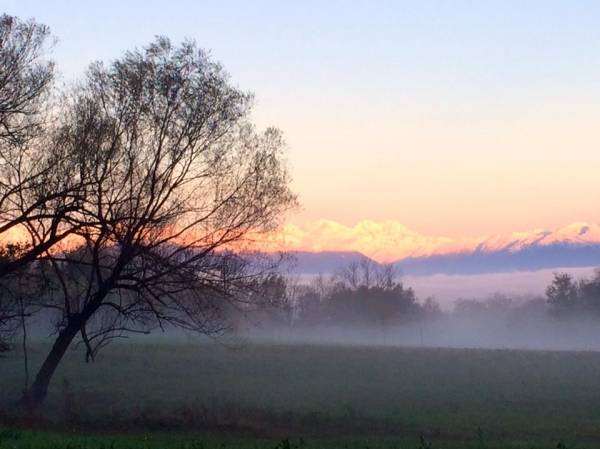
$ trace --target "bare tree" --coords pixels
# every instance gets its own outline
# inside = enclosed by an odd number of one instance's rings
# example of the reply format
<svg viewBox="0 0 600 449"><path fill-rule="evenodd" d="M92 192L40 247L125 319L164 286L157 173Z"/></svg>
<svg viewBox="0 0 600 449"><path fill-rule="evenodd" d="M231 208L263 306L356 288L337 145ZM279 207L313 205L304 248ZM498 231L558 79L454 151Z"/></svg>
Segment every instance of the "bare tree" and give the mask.
<svg viewBox="0 0 600 449"><path fill-rule="evenodd" d="M4 282L0 287L5 287L0 289L0 353L10 350L10 344L11 339L18 329L19 321L22 311L18 300L13 292L13 285L7 286ZM12 245L8 245L0 249L0 261L10 257L14 247Z"/></svg>
<svg viewBox="0 0 600 449"><path fill-rule="evenodd" d="M261 280L261 284L257 286L257 295L259 295L259 304L263 323L269 326L282 327L288 327L293 324L295 309L298 284L296 280L290 277L286 277L281 274L274 273Z"/></svg>
<svg viewBox="0 0 600 449"><path fill-rule="evenodd" d="M60 222L60 218L50 218L48 190L43 183L50 175L48 162L50 158L42 155L40 142L45 130L47 106L54 75L53 64L44 58L49 38L49 28L31 21L24 22L12 16L0 15L0 315L0 351L8 349L8 337L14 334L19 319L23 319L24 304L16 299L15 278L23 267L40 255L56 241L57 235L51 232L44 235L43 241L26 241L24 223L35 220ZM58 224L53 229L58 230Z"/></svg>
<svg viewBox="0 0 600 449"><path fill-rule="evenodd" d="M43 112L49 91L54 78L53 64L44 59L50 34L48 27L31 21L25 22L8 15L0 15L0 141L9 141L13 143L27 141L40 130L44 120Z"/></svg>
<svg viewBox="0 0 600 449"><path fill-rule="evenodd" d="M32 300L36 300L46 292L47 286L40 277L37 268L31 264L0 278L0 352L8 351L13 345L11 340L20 333L22 338L23 349L25 349L27 337L27 320L34 312L37 307L32 307ZM15 254L22 252L19 244L7 243L0 248L0 263L13 259Z"/></svg>
<svg viewBox="0 0 600 449"><path fill-rule="evenodd" d="M78 240L65 252L48 251L41 266L54 291L41 306L57 310L60 315L57 337L25 398L32 405L40 404L46 395L49 383L65 352L79 335L91 359L104 344L127 334L172 326L203 333L224 331L220 304L236 301L252 301L257 280L270 271L271 262L244 251L247 242L276 227L282 214L297 202L288 187L288 175L282 157L283 139L276 128L258 134L248 119L253 97L231 85L223 69L190 41L176 47L167 38L160 38L142 50L131 51L110 65L92 64L83 83L75 88L61 116L62 124L55 138L76 168L74 174L83 181L77 210L70 212L69 222L76 224Z"/></svg>
<svg viewBox="0 0 600 449"><path fill-rule="evenodd" d="M0 280L23 268L71 234L77 224L67 222L67 216L78 207L80 180L74 176L62 149L53 145L52 100L53 94L54 64L45 58L51 42L49 28L33 21L22 21L15 17L2 15L0 19L0 241L11 243L10 257L3 257L0 263Z"/></svg>
<svg viewBox="0 0 600 449"><path fill-rule="evenodd" d="M351 289L355 290L361 287L370 288L392 288L398 280L400 275L398 267L394 263L386 264L380 264L368 258L361 258L360 260L352 261L340 268L335 275L335 279Z"/></svg>

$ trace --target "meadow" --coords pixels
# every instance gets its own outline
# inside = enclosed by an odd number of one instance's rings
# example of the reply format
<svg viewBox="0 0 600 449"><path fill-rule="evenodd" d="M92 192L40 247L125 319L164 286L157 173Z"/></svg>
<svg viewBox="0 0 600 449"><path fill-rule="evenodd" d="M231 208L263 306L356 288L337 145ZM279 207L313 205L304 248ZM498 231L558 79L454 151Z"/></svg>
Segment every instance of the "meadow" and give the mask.
<svg viewBox="0 0 600 449"><path fill-rule="evenodd" d="M228 346L212 343L118 343L108 347L94 363L85 364L83 351L71 351L57 373L42 417L24 419L15 407L24 383L22 357L17 351L0 360L0 448L49 448L226 447L287 448L298 447L410 447L414 448L497 447L577 447L600 447L600 352L580 352L410 348L371 346L284 344L248 342ZM36 368L47 347L36 343L30 350L30 367Z"/></svg>

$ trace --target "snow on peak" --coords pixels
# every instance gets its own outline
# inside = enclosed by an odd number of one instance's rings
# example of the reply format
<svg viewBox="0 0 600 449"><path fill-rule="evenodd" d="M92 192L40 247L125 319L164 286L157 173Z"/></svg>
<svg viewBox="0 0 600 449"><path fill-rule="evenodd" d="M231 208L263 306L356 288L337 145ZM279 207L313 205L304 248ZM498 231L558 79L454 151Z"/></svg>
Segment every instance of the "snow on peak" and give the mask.
<svg viewBox="0 0 600 449"><path fill-rule="evenodd" d="M600 244L600 225L579 222L570 224L552 231L541 229L475 238L453 239L442 236L433 236L421 234L412 230L398 222L390 220L384 221L363 220L350 227L332 220L319 220L301 226L290 224L285 225L276 236L268 238L267 247L272 248L275 242L279 249L315 252L326 251L352 251L359 252L381 262L389 262L411 257L420 257L447 254L478 252L493 252L504 251L515 252L534 246L544 246L556 244L582 245L591 244Z"/></svg>

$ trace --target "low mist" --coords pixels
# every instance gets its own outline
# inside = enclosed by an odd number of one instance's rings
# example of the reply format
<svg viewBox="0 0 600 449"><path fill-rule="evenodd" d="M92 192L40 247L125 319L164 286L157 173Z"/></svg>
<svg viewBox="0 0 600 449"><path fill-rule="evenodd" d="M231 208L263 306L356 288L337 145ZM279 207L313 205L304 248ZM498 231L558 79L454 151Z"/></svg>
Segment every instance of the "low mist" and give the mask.
<svg viewBox="0 0 600 449"><path fill-rule="evenodd" d="M518 349L526 350L600 351L600 326L598 321L584 316L574 317L564 320L535 313L523 316L519 308L515 308L514 312L506 316L485 316L454 314L450 313L433 320L423 320L390 326L385 328L375 326L353 327L336 326L283 328L257 328L238 335L243 338L262 339L281 343L337 344L445 348Z"/></svg>
<svg viewBox="0 0 600 449"><path fill-rule="evenodd" d="M366 263L345 266L330 277L318 276L285 281L280 287L279 298L236 329L234 334L241 339L262 339L279 342L426 347L596 351L600 350L600 273L590 267L525 272L454 276L446 275L398 277L393 266L381 267Z"/></svg>
<svg viewBox="0 0 600 449"><path fill-rule="evenodd" d="M576 278L586 278L594 275L595 267L557 267L557 268L528 271L519 271L495 273L455 275L439 274L420 276L405 275L402 280L416 290L421 297L434 297L443 309L451 310L457 298L489 298L498 293L512 297L520 297L543 296L546 288L553 278L555 273L567 273Z"/></svg>

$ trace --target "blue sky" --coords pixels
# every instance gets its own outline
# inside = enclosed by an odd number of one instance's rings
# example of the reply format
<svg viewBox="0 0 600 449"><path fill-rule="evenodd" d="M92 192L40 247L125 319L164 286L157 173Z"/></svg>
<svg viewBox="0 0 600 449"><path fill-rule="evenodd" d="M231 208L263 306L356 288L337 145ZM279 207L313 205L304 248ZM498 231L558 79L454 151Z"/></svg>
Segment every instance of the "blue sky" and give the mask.
<svg viewBox="0 0 600 449"><path fill-rule="evenodd" d="M295 2L273 1L59 1L2 0L6 12L24 17L32 17L50 25L60 41L55 54L66 73L79 73L91 60L112 58L127 48L144 44L158 34L170 36L175 40L191 37L213 52L242 83L268 90L266 78L278 85L306 88L339 86L358 87L365 92L403 88L427 92L432 89L492 88L516 95L541 80L545 83L579 82L596 80L599 67L596 55L600 49L600 4L596 2L517 1L443 1L427 2L351 1L311 1ZM580 67L577 74L571 69L575 66Z"/></svg>
<svg viewBox="0 0 600 449"><path fill-rule="evenodd" d="M47 23L59 40L53 55L67 81L79 75L92 60L116 58L124 50L143 45L160 33L176 40L192 37L224 64L236 84L257 94L256 120L259 125L277 125L286 133L295 186L304 208L290 219L299 222L327 217L350 225L362 219L395 220L424 232L457 236L562 225L570 221L600 221L600 181L596 181L600 158L595 131L600 114L600 2L566 1L416 1L412 2L370 1L52 1L2 0L4 12ZM536 203L536 216L530 214L532 202ZM576 176L566 174L583 166Z"/></svg>

